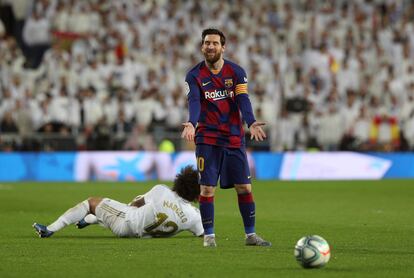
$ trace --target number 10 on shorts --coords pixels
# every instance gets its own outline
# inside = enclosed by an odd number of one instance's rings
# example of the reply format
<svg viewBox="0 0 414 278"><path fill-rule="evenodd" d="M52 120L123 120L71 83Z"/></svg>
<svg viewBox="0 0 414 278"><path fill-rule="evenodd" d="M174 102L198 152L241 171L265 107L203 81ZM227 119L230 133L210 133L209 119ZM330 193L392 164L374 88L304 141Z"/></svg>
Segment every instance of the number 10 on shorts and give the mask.
<svg viewBox="0 0 414 278"><path fill-rule="evenodd" d="M203 170L204 172L204 158L202 157L197 157L197 163L198 171L202 172Z"/></svg>

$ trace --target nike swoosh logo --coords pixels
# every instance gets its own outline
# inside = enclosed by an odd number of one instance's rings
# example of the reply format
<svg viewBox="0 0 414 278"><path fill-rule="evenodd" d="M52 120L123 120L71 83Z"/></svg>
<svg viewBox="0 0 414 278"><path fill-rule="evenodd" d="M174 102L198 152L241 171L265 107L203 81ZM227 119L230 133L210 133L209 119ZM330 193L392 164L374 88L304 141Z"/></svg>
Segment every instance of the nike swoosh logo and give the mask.
<svg viewBox="0 0 414 278"><path fill-rule="evenodd" d="M205 86L209 84L210 83L212 82L210 81L209 81L205 83L203 81L202 86Z"/></svg>

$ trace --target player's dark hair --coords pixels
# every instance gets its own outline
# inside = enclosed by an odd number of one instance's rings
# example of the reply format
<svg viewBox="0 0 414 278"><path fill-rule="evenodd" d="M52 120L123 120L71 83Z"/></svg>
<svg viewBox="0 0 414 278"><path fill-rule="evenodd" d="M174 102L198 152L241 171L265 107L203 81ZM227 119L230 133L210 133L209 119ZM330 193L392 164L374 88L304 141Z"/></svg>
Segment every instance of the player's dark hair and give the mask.
<svg viewBox="0 0 414 278"><path fill-rule="evenodd" d="M201 45L203 45L205 38L208 35L219 35L220 37L220 41L222 46L224 46L226 41L226 38L222 31L219 30L214 28L207 28L209 29L204 29L202 33L202 38Z"/></svg>
<svg viewBox="0 0 414 278"><path fill-rule="evenodd" d="M198 183L198 172L191 166L187 166L181 170L179 174L177 174L174 183L172 190L176 192L179 196L188 201L192 202L198 200L198 196L200 195L200 187Z"/></svg>

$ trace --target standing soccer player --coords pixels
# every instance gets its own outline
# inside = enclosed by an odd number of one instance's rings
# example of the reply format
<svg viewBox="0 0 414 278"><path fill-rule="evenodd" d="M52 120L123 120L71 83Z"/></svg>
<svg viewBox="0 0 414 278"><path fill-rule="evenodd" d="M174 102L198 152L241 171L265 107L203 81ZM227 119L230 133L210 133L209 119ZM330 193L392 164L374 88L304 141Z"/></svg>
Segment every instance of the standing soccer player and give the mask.
<svg viewBox="0 0 414 278"><path fill-rule="evenodd" d="M240 113L247 124L251 134L251 138L261 142L266 136L262 128L264 124L255 120L248 94L246 73L241 67L230 61L223 59L223 54L225 50L225 36L219 29L207 29L202 32L201 50L205 59L190 70L186 77L186 85L189 107L189 121L183 124L184 128L181 136L190 142L195 139L197 164L199 173L200 193L200 210L204 231L204 247L216 247L214 228L214 198L215 190L219 177L221 188L225 189L234 187L238 195L238 202L241 215L243 220L246 237L245 241L246 245L263 246L271 246L270 242L264 240L255 233L255 205L251 189L250 174L246 155L243 125Z"/></svg>

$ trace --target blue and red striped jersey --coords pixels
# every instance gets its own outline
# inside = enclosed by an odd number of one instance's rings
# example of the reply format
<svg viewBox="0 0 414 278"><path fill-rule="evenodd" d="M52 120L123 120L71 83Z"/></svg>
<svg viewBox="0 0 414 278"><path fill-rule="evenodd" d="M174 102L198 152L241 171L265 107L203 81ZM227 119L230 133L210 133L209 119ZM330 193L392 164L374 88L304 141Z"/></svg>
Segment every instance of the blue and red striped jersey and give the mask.
<svg viewBox="0 0 414 278"><path fill-rule="evenodd" d="M237 148L244 146L245 142L241 114L242 113L243 119L249 126L255 121L252 110L250 101L248 97L247 82L247 77L243 68L236 64L228 60L224 60L224 64L219 72L212 72L206 65L204 61L198 64L187 73L186 80L187 92L190 114L190 120L196 128L195 141L196 144L205 144L221 146L232 148Z"/></svg>

